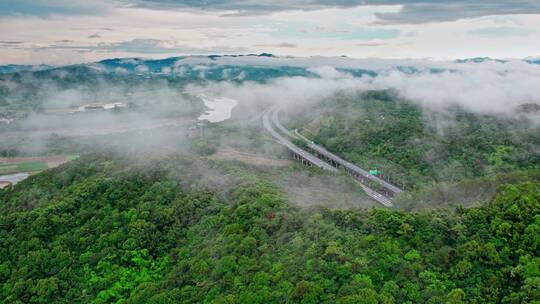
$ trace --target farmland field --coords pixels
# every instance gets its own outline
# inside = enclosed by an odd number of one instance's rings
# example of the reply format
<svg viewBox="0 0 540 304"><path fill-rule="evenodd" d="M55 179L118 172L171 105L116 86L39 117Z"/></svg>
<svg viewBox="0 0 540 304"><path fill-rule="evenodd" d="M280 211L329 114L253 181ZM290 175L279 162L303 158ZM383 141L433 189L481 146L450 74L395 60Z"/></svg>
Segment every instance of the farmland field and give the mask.
<svg viewBox="0 0 540 304"><path fill-rule="evenodd" d="M17 170L20 171L31 172L35 171L39 171L47 169L48 167L47 163L43 161L36 161L34 162L27 162L21 163L17 165Z"/></svg>
<svg viewBox="0 0 540 304"><path fill-rule="evenodd" d="M5 165L0 165L0 174L8 174L16 171L17 169L17 165L7 164Z"/></svg>
<svg viewBox="0 0 540 304"><path fill-rule="evenodd" d="M54 168L66 162L74 160L78 158L78 155L52 155L50 156L24 157L14 157L0 158L0 175L17 173L24 172L37 172L42 171L49 168Z"/></svg>

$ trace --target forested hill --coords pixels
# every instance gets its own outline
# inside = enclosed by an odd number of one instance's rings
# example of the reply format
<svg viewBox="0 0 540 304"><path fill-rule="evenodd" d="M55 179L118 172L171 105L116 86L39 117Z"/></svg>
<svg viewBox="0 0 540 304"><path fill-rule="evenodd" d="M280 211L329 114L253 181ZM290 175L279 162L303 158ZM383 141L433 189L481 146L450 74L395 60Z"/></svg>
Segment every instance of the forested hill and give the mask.
<svg viewBox="0 0 540 304"><path fill-rule="evenodd" d="M299 107L299 114L290 120L297 127L302 128L305 135L335 152L365 167L380 169L397 184L403 185L408 189L421 187L433 182L456 182L466 178L475 178L499 173L540 168L540 156L537 151L540 146L540 127L517 114L505 116L473 113L457 106L441 110L424 109L416 103L398 97L394 91L370 91L353 94L341 93L321 102L309 111Z"/></svg>
<svg viewBox="0 0 540 304"><path fill-rule="evenodd" d="M145 165L128 165L124 160L101 157L87 157L32 177L11 189L0 191L0 302L5 303L436 303L540 303L540 181L502 186L493 200L479 208L407 213L382 209L346 210L319 208L296 208L265 180L248 175L236 181L232 189L224 193L198 186L202 177L192 171L193 163L173 159Z"/></svg>
<svg viewBox="0 0 540 304"><path fill-rule="evenodd" d="M410 209L444 206L472 205L489 200L493 195L497 185L527 179L538 179L540 175L540 126L524 117L527 106L522 107L523 111L503 116L494 114L473 112L458 106L449 106L445 109L424 108L416 102L403 99L393 90L352 93L339 93L314 105L300 106L282 116L290 129L299 129L304 135L333 152L364 168L377 169L382 177L406 189L407 193L395 202L399 207Z"/></svg>

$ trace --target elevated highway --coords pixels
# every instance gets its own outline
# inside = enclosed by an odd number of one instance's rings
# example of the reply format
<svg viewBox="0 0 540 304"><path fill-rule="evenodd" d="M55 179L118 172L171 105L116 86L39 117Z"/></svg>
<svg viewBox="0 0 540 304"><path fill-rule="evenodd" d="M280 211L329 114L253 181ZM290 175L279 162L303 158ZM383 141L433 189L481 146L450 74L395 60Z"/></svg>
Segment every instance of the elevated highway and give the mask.
<svg viewBox="0 0 540 304"><path fill-rule="evenodd" d="M338 171L337 168L343 168L349 175L353 176L360 186L366 193L369 196L386 207L393 207L392 198L395 194L402 192L401 189L377 177L370 174L365 170L349 162L330 152L323 147L316 144L296 132L291 132L280 123L279 118L280 106L275 106L266 110L263 114L263 125L279 143L285 146L292 152L295 159L299 159L310 164L332 172ZM314 153L314 155L300 148L292 143L284 136L279 133L275 128L290 138L297 139L301 139L307 142L309 147ZM382 191L377 192L365 184L368 180L378 184L382 187Z"/></svg>
<svg viewBox="0 0 540 304"><path fill-rule="evenodd" d="M389 192L393 194L397 194L402 192L402 190L396 186L387 182L380 178L371 174L367 171L361 168L356 165L349 162L330 152L323 147L313 143L309 143L308 147L315 152L315 156L316 155L331 163L337 167L343 167L347 173L364 182L368 180L378 184L382 186L385 192Z"/></svg>
<svg viewBox="0 0 540 304"><path fill-rule="evenodd" d="M279 143L284 146L292 153L294 158L309 166L315 166L327 171L334 172L339 171L334 167L323 161L312 154L302 149L295 145L275 130L271 122L270 116L275 108L270 108L264 112L262 118L264 127L272 136Z"/></svg>
<svg viewBox="0 0 540 304"><path fill-rule="evenodd" d="M315 155L331 164L333 166L337 168L342 167L349 174L363 182L369 180L382 186L385 190L385 192L391 192L386 195L401 193L402 189L378 177L371 174L367 171L348 161L338 156L309 140L297 132L293 133L291 132L282 125L279 120L279 113L280 109L277 107L270 110L272 113L272 121L274 125L286 135L292 138L299 138L308 142L308 147L313 151Z"/></svg>

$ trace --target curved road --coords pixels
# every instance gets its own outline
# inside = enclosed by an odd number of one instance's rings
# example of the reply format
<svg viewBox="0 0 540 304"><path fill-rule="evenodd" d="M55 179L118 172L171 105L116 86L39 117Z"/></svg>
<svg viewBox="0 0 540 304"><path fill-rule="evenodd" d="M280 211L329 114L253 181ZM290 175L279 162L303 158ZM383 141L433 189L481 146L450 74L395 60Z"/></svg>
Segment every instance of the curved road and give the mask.
<svg viewBox="0 0 540 304"><path fill-rule="evenodd" d="M357 175L373 181L383 186L387 189L396 194L401 192L403 190L377 177L372 175L367 171L348 161L343 159L338 156L327 150L323 147L312 142L308 140L308 146L311 149L322 155L345 168L353 172ZM284 133L288 136L294 138L300 138L289 131L280 123L278 114L280 110L279 106L274 108L269 111L273 112L272 117L272 121L275 126ZM307 140L305 137L301 136L305 140Z"/></svg>
<svg viewBox="0 0 540 304"><path fill-rule="evenodd" d="M321 160L312 154L302 149L295 145L275 130L270 121L270 114L277 108L275 107L266 110L263 114L263 124L266 130L270 132L273 137L281 144L283 145L292 152L301 157L310 163L322 169L327 170L333 172L337 172L338 170L332 166L325 162Z"/></svg>
<svg viewBox="0 0 540 304"><path fill-rule="evenodd" d="M274 126L278 128L283 133L292 138L302 138L303 140L307 140L305 137L297 135L291 132L282 125L279 120L279 106L275 106L268 109L263 112L263 122L264 126L278 142L285 146L294 153L300 155L313 164L324 169L334 172L338 170L337 169L314 155L299 148L275 130ZM322 147L308 140L309 144L307 145L313 150L356 174L377 182L383 185L388 189L395 193L401 192L402 190L372 175L368 172L328 151ZM391 198L385 196L363 184L356 178L355 179L368 196L369 196L386 207L393 207Z"/></svg>

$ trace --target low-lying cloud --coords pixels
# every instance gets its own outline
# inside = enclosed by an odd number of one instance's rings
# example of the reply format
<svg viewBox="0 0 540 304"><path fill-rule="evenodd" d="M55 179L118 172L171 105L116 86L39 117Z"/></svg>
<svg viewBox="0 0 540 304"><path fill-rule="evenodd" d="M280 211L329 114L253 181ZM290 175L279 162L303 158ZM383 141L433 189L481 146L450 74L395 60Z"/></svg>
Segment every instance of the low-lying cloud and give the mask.
<svg viewBox="0 0 540 304"><path fill-rule="evenodd" d="M162 82L149 81L152 77L156 77L140 59L126 59L123 63L138 67L129 72L126 68L122 73L115 73L116 77L131 77L130 73L139 74L140 79L150 79L142 85L132 86L120 83L115 85L100 80L91 88L82 83L66 88L55 85L51 80L40 81L30 78L21 80L40 87L37 98L48 113L34 113L17 122L18 128L1 134L5 140L10 135L14 140L26 132L34 134L39 138L53 133L61 136L78 137L133 131L154 130L182 125L184 130L193 125L202 105L194 105L187 96L196 96L227 97L238 101L238 105L233 111L233 118L251 123L267 106L278 103L286 105L308 105L332 98L336 91L355 94L362 91L392 89L401 97L430 112L446 113L457 107L473 113L512 117L524 117L537 125L540 118L539 112L524 113L517 110L524 104L540 104L540 97L537 93L540 80L540 65L518 61L500 62L487 60L482 63L468 63L417 61L361 60L357 61L346 58L272 58L247 56L239 58L224 57L213 60L203 57L193 57L178 60L170 66L168 72L161 71ZM119 102L134 101L135 108L122 113L100 112L93 114L71 114L59 113L78 106L95 102ZM255 82L243 68L260 69L255 75L260 75L286 66L306 69L307 76L293 76L274 78ZM172 88L164 78L170 77L182 79L187 65L199 76ZM25 87L7 79L1 82L7 90L22 93ZM69 79L69 72L61 68L49 72L63 81ZM208 69L215 69L221 65L221 78L206 78ZM241 70L240 74L230 72L231 67ZM368 71L356 77L358 71Z"/></svg>
<svg viewBox="0 0 540 304"><path fill-rule="evenodd" d="M540 103L540 97L537 93L538 83L540 83L540 69L527 67L523 69L519 68L502 71L480 67L476 69L438 72L434 73L428 71L410 74L405 73L395 70L373 77L367 77L363 79L366 86L373 89L383 89L388 88L395 89L405 98L419 103L424 107L434 109L443 109L453 105L457 105L467 110L477 113L507 114L515 110L519 105L527 103Z"/></svg>
<svg viewBox="0 0 540 304"><path fill-rule="evenodd" d="M521 104L540 104L540 97L537 92L540 81L540 66L519 62L496 63L486 62L478 64L466 64L448 63L437 68L427 68L426 65L385 68L377 71L376 75L365 74L361 77L355 77L344 68L338 68L328 65L311 67L308 71L320 77L285 77L263 84L248 81L238 85L225 82L205 84L204 89L216 95L222 95L240 100L244 104L261 104L284 103L295 104L327 98L337 91L353 91L393 89L402 97L427 109L435 111L443 111L456 106L471 112L481 114L512 115Z"/></svg>

